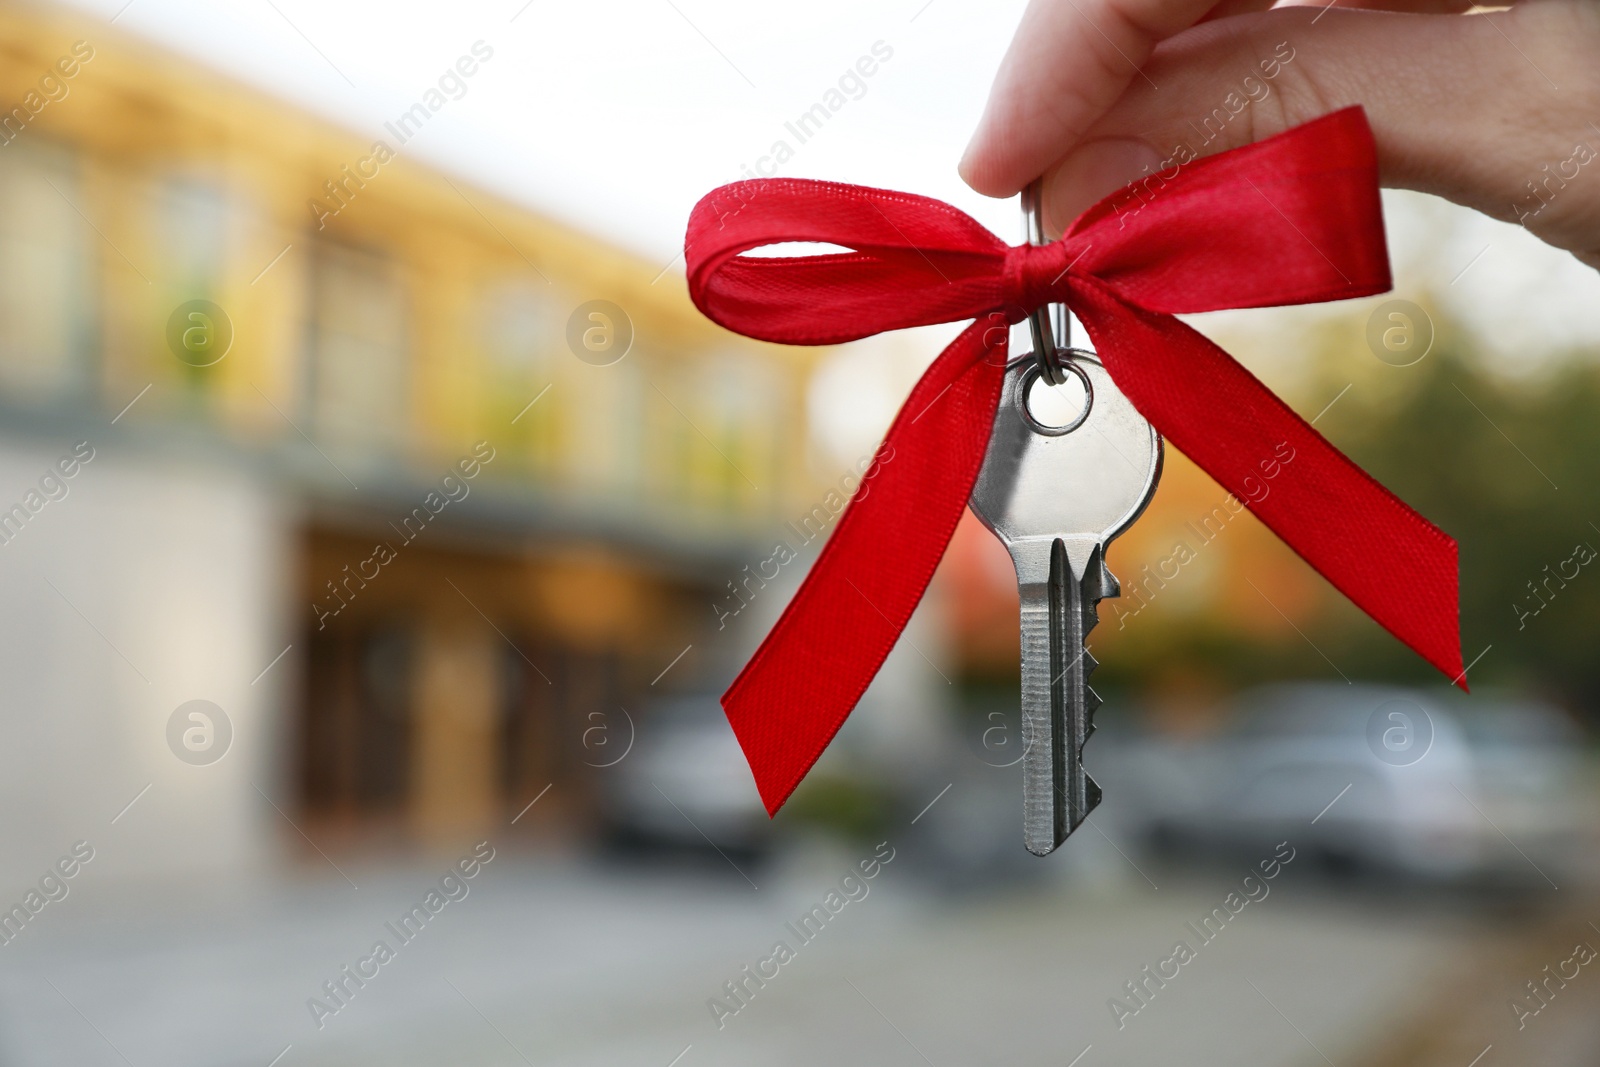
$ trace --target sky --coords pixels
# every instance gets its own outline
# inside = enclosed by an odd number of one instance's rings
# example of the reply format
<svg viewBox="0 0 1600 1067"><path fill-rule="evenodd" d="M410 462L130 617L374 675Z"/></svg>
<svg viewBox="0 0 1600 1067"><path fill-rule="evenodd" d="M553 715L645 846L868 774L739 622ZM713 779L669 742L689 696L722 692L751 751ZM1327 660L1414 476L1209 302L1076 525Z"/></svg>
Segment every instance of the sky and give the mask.
<svg viewBox="0 0 1600 1067"><path fill-rule="evenodd" d="M1017 204L977 196L959 180L954 170L1024 4L1016 0L808 0L798 3L721 0L463 0L447 4L409 0L69 0L84 16L86 37L105 19L374 139L480 39L495 51L460 101L453 101L406 146L413 157L680 271L683 228L691 207L706 191L740 177L783 139L794 151L777 173L900 189L941 198L963 209L1009 240L1022 239ZM1600 348L1600 275L1522 231L1428 196L1385 194L1397 296L1430 301L1476 332L1509 376L1538 369L1551 353L1582 343ZM865 56L877 63L825 127L801 143L786 126L819 101ZM1281 342L1325 310L1283 309L1219 314L1223 328Z"/></svg>
<svg viewBox="0 0 1600 1067"><path fill-rule="evenodd" d="M783 137L797 149L781 173L911 189L950 200L1011 233L1016 207L970 194L954 175L954 163L981 109L984 91L1021 9L1017 3L991 3L981 12L960 0L738 4L719 0L630 0L556 4L548 0L467 0L456 4L328 0L132 0L116 24L375 138L477 39L496 50L462 101L451 103L406 149L429 162L667 263L679 250L689 209L709 189L737 178ZM783 127L820 100L878 42L889 57L821 133L802 145ZM75 0L72 6L108 19L128 0Z"/></svg>

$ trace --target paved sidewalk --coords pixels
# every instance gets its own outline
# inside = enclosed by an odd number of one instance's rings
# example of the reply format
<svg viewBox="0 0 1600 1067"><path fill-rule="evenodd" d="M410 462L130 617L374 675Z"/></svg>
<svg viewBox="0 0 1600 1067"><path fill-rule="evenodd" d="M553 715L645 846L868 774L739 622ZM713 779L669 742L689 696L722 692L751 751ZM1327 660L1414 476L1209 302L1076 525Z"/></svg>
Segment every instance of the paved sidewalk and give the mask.
<svg viewBox="0 0 1600 1067"><path fill-rule="evenodd" d="M499 856L318 1029L306 1002L372 950L375 941L437 882L447 863L347 871L360 890L337 878L262 887L221 900L214 892L111 900L69 898L0 952L0 1063L204 1067L320 1065L642 1065L690 1067L843 1064L1067 1064L1087 1048L1079 1067L1179 1062L1195 1065L1359 1063L1429 1005L1440 984L1486 951L1481 916L1376 899L1351 901L1330 897L1307 869L1285 868L1265 899L1249 904L1207 945L1190 931L1232 888L1221 875L1152 887L1140 878L1108 885L1032 885L949 898L928 892L902 850L857 899L844 904L806 944L790 931L870 849L832 853L744 876L718 860L691 868L604 865L572 858ZM1107 1002L1183 938L1197 953L1120 1031ZM782 939L795 953L720 1031L706 1002L763 960Z"/></svg>

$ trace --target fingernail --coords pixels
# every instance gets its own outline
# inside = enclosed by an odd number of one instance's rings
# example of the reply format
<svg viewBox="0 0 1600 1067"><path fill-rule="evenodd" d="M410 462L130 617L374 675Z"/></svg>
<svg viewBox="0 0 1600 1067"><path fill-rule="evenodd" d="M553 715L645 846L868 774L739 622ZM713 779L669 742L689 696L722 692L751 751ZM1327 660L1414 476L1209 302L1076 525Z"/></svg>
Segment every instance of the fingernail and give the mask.
<svg viewBox="0 0 1600 1067"><path fill-rule="evenodd" d="M1159 167L1162 161L1160 154L1144 142L1132 139L1112 138L1086 143L1073 152L1047 177L1045 193L1045 223L1049 233L1058 234L1085 210L1109 194Z"/></svg>

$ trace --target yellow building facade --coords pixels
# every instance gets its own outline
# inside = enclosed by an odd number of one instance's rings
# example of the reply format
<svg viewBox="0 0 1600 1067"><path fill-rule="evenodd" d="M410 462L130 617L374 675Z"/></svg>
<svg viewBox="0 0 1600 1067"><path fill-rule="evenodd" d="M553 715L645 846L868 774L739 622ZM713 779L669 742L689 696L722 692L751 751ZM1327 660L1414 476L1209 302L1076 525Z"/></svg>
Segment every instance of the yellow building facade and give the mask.
<svg viewBox="0 0 1600 1067"><path fill-rule="evenodd" d="M595 714L630 705L715 619L706 604L745 561L758 533L807 507L818 491L808 472L804 398L813 353L745 341L706 322L688 302L680 277L408 158L389 131L350 133L103 25L53 9L5 3L0 9L0 414L16 433L55 420L91 420L111 433L191 454L216 454L266 480L293 515L295 584L282 592L292 685L280 720L283 764L305 818L318 826L429 832L478 822L557 786L529 823L587 810L582 739ZM710 668L691 652L672 669L687 682Z"/></svg>

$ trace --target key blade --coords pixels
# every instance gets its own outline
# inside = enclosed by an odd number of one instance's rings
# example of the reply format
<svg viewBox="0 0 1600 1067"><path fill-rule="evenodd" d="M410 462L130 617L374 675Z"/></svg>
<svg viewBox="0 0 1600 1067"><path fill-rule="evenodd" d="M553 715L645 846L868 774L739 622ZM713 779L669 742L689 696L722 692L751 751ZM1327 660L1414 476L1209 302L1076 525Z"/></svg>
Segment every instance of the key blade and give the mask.
<svg viewBox="0 0 1600 1067"><path fill-rule="evenodd" d="M1073 574L1064 542L1057 538L1052 545L1050 573L1051 635L1051 702L1056 744L1051 754L1053 767L1053 848L1060 845L1081 820L1085 772L1075 757L1076 739L1081 727L1082 689L1093 662L1084 645L1085 627L1082 584Z"/></svg>
<svg viewBox="0 0 1600 1067"><path fill-rule="evenodd" d="M1102 703L1087 681L1098 663L1085 645L1086 634L1097 624L1097 601L1106 594L1115 595L1116 581L1104 564L1101 546L1091 549L1085 575L1074 574L1065 542L1057 537L1047 546L1047 559L1037 559L1043 546L1035 543L1018 558L1019 575L1033 573L1045 580L1021 583L1023 772L1024 780L1024 844L1031 853L1043 857L1059 846L1100 802L1101 790L1082 765L1082 747L1093 731L1093 713Z"/></svg>
<svg viewBox="0 0 1600 1067"><path fill-rule="evenodd" d="M1061 802L1066 795L1065 766L1065 724L1062 682L1066 663L1062 650L1071 646L1062 636L1066 616L1061 607L1065 586L1070 584L1070 566L1065 569L1069 580L1063 583L1061 563L1066 555L1059 539L1048 544L1035 541L1013 547L1019 582L1021 649L1021 709L1024 845L1035 856L1046 856L1065 839L1067 831Z"/></svg>
<svg viewBox="0 0 1600 1067"><path fill-rule="evenodd" d="M1099 787L1083 765L1083 747L1094 731L1094 714L1103 703L1088 681L1098 663L1087 647L1087 635L1098 623L1098 603L1103 597L1120 595L1120 585L1105 563L1103 545L1096 544L1090 553L1082 577L1070 583L1071 608L1077 619L1077 631L1070 636L1076 647L1077 664L1062 680L1065 728L1063 760L1066 766L1064 804L1065 831L1063 839L1077 829L1103 798Z"/></svg>

